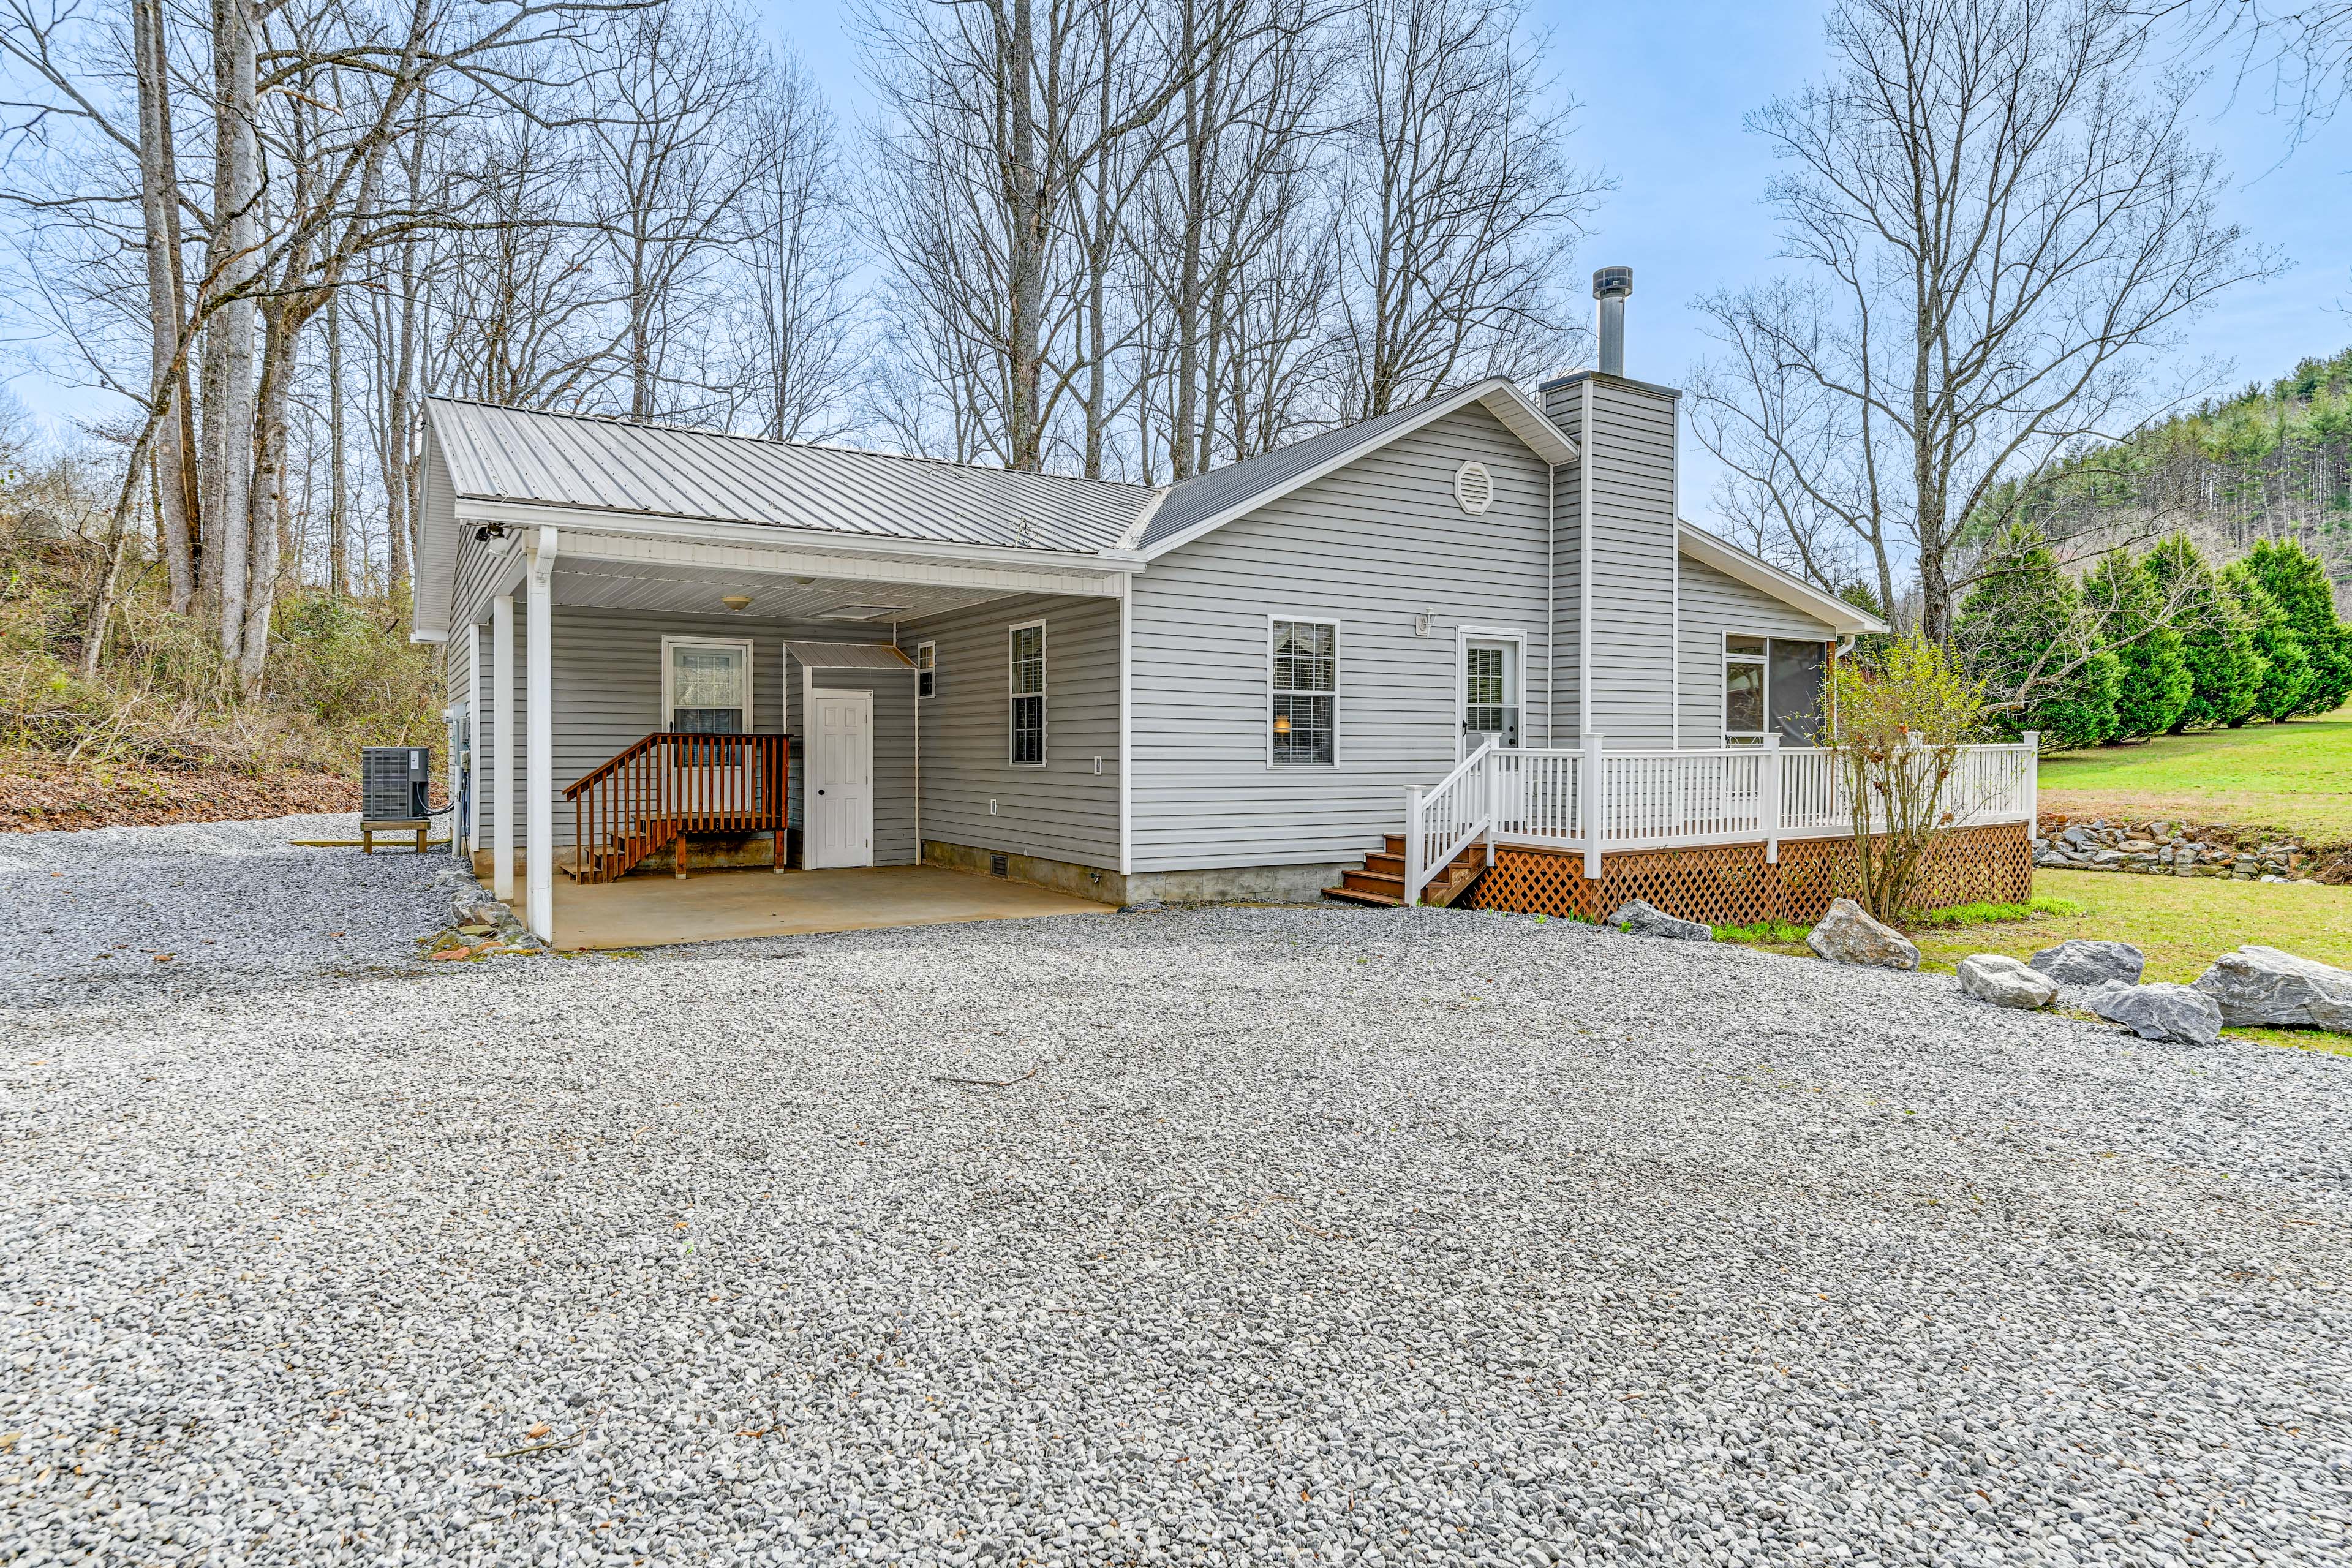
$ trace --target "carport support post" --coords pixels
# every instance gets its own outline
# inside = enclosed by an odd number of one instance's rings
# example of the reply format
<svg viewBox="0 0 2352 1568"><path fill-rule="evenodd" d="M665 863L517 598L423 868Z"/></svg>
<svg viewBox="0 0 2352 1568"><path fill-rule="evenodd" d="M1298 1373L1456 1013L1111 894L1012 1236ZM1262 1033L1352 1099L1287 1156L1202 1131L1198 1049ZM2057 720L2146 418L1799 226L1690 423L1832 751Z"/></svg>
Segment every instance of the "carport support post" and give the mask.
<svg viewBox="0 0 2352 1568"><path fill-rule="evenodd" d="M527 580L527 684L528 756L526 784L526 859L529 927L541 941L552 942L551 575L557 550L557 530L542 526L533 541Z"/></svg>
<svg viewBox="0 0 2352 1568"><path fill-rule="evenodd" d="M492 839L494 896L510 905L514 898L515 833L514 828L515 689L514 602L510 594L498 595L493 604L493 684L494 688Z"/></svg>
<svg viewBox="0 0 2352 1568"><path fill-rule="evenodd" d="M1602 847L1606 821L1606 801L1603 779L1603 733L1588 731L1582 735L1579 788L1583 826L1583 877L1588 883L1600 883L1603 873Z"/></svg>

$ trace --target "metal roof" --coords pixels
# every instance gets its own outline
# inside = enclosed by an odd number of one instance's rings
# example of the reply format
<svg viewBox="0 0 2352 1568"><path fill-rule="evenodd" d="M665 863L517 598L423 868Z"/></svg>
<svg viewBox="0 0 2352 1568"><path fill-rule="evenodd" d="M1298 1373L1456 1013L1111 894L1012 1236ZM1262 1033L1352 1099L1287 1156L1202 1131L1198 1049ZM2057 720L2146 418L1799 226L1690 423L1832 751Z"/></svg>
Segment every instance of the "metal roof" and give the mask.
<svg viewBox="0 0 2352 1568"><path fill-rule="evenodd" d="M1170 487L1161 504L1150 515L1135 547L1149 552L1204 526L1238 516L1336 467L1471 402L1482 403L1534 449L1555 464L1575 460L1575 447L1525 394L1504 377L1491 378L1213 469Z"/></svg>
<svg viewBox="0 0 2352 1568"><path fill-rule="evenodd" d="M794 444L613 418L540 412L436 396L426 403L457 497L954 543L1089 553L1115 548L1155 493L1147 487L955 464L842 447Z"/></svg>
<svg viewBox="0 0 2352 1568"><path fill-rule="evenodd" d="M892 645L788 640L784 645L786 652L800 662L816 668L834 668L910 669L913 663L903 651Z"/></svg>

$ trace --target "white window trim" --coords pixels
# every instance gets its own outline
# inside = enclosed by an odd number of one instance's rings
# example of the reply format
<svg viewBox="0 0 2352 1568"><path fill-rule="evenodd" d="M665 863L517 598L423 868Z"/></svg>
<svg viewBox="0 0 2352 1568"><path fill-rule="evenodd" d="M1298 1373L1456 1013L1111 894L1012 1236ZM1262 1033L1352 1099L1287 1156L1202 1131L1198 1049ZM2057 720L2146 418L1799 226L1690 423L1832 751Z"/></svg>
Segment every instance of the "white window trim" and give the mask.
<svg viewBox="0 0 2352 1568"><path fill-rule="evenodd" d="M1265 694L1261 723L1265 767L1270 771L1308 771L1338 768L1341 763L1340 727L1340 697L1343 652L1343 634L1340 619L1333 615L1276 612L1266 616L1264 671ZM1275 698L1274 669L1276 627L1280 622L1329 626L1333 632L1332 744L1333 753L1331 763L1276 762L1272 746Z"/></svg>
<svg viewBox="0 0 2352 1568"><path fill-rule="evenodd" d="M1769 689L1769 654L1770 637L1765 634L1734 633L1727 631L1722 634L1721 657L1722 672L1718 678L1719 725L1726 744L1735 740L1759 742L1773 731ZM1764 728L1754 731L1733 731L1729 723L1727 670L1735 663L1755 665L1761 673L1760 695L1763 708ZM1753 637L1765 643L1765 651L1753 654L1730 650L1729 642L1733 636Z"/></svg>
<svg viewBox="0 0 2352 1568"><path fill-rule="evenodd" d="M754 639L666 635L661 638L660 672L662 731L670 731L674 718L674 688L672 682L672 650L678 646L730 647L739 649L742 654L744 677L743 733L754 733L753 693L755 686Z"/></svg>
<svg viewBox="0 0 2352 1568"><path fill-rule="evenodd" d="M1046 631L1047 621L1042 618L1006 626L1007 714L1006 765L1013 767L1045 767L1049 757L1050 686L1049 641ZM1040 700L1040 734L1039 759L1034 763L1024 763L1013 760L1015 727L1013 720L1013 702L1021 696L1034 696ZM1018 632L1034 628L1039 634L1040 688L1036 693L1015 693L1013 689L1013 637Z"/></svg>
<svg viewBox="0 0 2352 1568"><path fill-rule="evenodd" d="M1518 749L1525 749L1528 742L1528 679L1527 656L1528 634L1522 628L1463 625L1457 627L1454 697L1455 741L1457 762L1467 753L1466 659L1471 642L1511 642L1517 644L1517 669L1520 744Z"/></svg>
<svg viewBox="0 0 2352 1568"><path fill-rule="evenodd" d="M937 657L937 644L935 639L927 639L917 643L915 654L917 696L919 700L927 700L936 695ZM931 691L924 690L924 677L928 673L931 678ZM925 654L929 654L931 663L927 667L924 662Z"/></svg>

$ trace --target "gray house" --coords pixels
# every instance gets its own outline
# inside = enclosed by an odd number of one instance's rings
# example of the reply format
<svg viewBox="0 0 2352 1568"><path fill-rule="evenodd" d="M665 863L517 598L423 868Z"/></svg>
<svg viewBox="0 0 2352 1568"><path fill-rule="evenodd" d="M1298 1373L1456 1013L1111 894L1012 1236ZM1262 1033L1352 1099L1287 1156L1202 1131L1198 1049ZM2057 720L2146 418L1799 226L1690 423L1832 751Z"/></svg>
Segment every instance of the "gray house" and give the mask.
<svg viewBox="0 0 2352 1568"><path fill-rule="evenodd" d="M466 742L460 834L503 891L520 868L534 928L549 932L555 877L596 881L675 862L807 868L932 864L1003 875L1115 903L1173 898L1309 898L1336 886L1372 902L1418 898L1479 838L1568 852L1774 840L1780 780L1759 782L1753 757L1809 743L1839 642L1878 621L1677 519L1675 392L1590 371L1527 390L1496 378L1156 489L438 399L429 404L415 637L445 644L450 711ZM1685 754L1596 790L1596 758Z"/></svg>

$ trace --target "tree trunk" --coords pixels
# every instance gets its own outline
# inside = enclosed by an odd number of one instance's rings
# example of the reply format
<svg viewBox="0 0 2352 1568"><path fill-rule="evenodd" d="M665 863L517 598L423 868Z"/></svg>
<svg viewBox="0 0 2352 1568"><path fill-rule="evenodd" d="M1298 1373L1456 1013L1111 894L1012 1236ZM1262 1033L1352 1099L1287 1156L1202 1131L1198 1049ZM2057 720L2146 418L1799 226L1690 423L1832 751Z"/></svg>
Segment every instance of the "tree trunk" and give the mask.
<svg viewBox="0 0 2352 1568"><path fill-rule="evenodd" d="M207 589L214 604L223 659L236 662L244 650L254 510L249 502L255 448L254 338L256 310L249 292L257 265L259 191L255 127L257 111L256 45L250 0L213 0L215 66L215 209L209 272L216 295L230 296L211 316L206 328L207 391L201 512L220 522L205 559ZM274 543L274 522L265 522L263 532Z"/></svg>
<svg viewBox="0 0 2352 1568"><path fill-rule="evenodd" d="M167 564L171 613L185 616L196 598L195 534L184 472L186 453L183 446L185 374L179 338L187 323L182 303L176 201L163 29L159 0L133 0L131 21L138 88L142 208L150 324L150 406L167 410L151 452L158 508L156 521L160 552Z"/></svg>
<svg viewBox="0 0 2352 1568"><path fill-rule="evenodd" d="M248 698L258 692L265 673L278 571L280 530L287 452L287 417L290 398L295 341L301 315L282 301L265 310L265 340L255 425L255 453L247 530L252 544L242 643L237 662L241 686Z"/></svg>
<svg viewBox="0 0 2352 1568"><path fill-rule="evenodd" d="M1007 467L1034 472L1042 467L1041 392L1042 326L1047 248L1047 189L1040 162L1034 105L1034 40L1031 0L1012 0L1009 37L1001 37L999 66L1011 103L1011 125L1004 193L1011 230L1008 246L1008 362L1010 399Z"/></svg>
<svg viewBox="0 0 2352 1568"><path fill-rule="evenodd" d="M341 345L343 308L338 292L328 303L327 374L329 379L331 489L328 525L329 589L331 598L339 601L348 595L348 478L345 448L346 434L345 402Z"/></svg>

